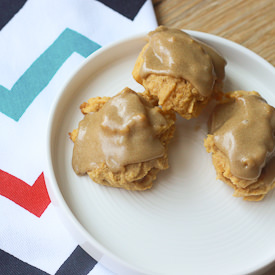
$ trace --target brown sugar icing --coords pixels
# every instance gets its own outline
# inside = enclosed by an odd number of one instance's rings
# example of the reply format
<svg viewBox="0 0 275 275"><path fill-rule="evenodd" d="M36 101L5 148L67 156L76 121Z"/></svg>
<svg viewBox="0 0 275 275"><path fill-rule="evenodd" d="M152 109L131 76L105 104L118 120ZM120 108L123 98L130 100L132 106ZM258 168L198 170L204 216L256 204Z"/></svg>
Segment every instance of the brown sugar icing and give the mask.
<svg viewBox="0 0 275 275"><path fill-rule="evenodd" d="M165 148L155 134L159 128L166 125L166 120L160 112L158 107L153 107L140 96L129 88L125 88L122 92L107 101L103 107L98 112L92 113L88 113L79 124L79 129L77 138L74 146L72 163L74 171L78 174L83 174L95 167L99 164L105 162L110 169L114 172L120 171L125 165L147 161L161 157L165 152Z"/></svg>
<svg viewBox="0 0 275 275"><path fill-rule="evenodd" d="M180 30L167 28L168 27L161 26L148 34L149 43L143 55L143 63L140 69L140 74L144 79L150 74L170 75L177 78L181 78L189 81L199 92L202 96L209 96L212 92L215 81L217 78L222 79L224 78L224 68L226 61L212 48L194 39L186 33Z"/></svg>
<svg viewBox="0 0 275 275"><path fill-rule="evenodd" d="M233 101L223 104L218 105L214 111L210 120L209 128L214 137L214 143L227 157L229 161L232 174L239 178L249 180L256 180L260 175L264 166L267 165L265 173L272 173L272 175L265 177L267 181L269 177L271 181L274 179L274 170L269 167L275 168L274 156L275 138L274 140L275 122L275 109L269 105L257 94L241 94Z"/></svg>

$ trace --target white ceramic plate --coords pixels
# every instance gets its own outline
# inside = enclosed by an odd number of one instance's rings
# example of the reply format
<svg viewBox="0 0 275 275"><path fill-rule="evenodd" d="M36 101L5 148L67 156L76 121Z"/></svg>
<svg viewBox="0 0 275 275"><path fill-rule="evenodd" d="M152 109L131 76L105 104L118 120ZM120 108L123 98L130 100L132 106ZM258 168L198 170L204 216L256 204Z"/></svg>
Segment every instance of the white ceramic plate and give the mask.
<svg viewBox="0 0 275 275"><path fill-rule="evenodd" d="M142 87L133 80L131 73L138 54L145 43L144 36L137 36L99 50L90 56L68 82L58 97L51 113L49 123L48 144L49 178L47 185L52 201L56 206L68 228L87 252L115 272L128 274L135 273L162 274L245 274L261 270L275 260L275 192L271 192L262 202L247 202L232 196L233 190L225 184L215 179L215 172L211 162L211 156L206 153L203 143L206 133L207 109L200 118L189 121L179 118L177 122L177 130L169 151L170 157L170 169L159 174L153 189L142 192L133 192L101 186L91 181L88 176L79 177L73 171L71 163L73 144L68 137L68 133L76 127L83 116L79 109L79 105L90 97L101 96L112 96L127 86L138 92L143 91ZM190 31L190 34L215 47L227 60L225 87L226 91L241 89L258 91L270 104L275 106L275 71L272 66L254 53L230 41L208 34Z"/></svg>

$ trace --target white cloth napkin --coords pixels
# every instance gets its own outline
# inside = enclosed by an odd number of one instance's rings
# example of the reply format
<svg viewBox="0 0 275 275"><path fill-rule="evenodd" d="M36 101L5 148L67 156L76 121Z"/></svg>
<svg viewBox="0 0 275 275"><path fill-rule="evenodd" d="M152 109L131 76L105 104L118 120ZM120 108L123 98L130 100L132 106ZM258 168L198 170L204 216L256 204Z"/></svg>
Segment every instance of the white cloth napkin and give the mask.
<svg viewBox="0 0 275 275"><path fill-rule="evenodd" d="M45 148L46 128L50 107L64 83L86 57L99 48L115 41L140 32L147 32L156 28L157 24L151 0L104 0L100 1L90 0L1 0L0 9L0 154L0 274L104 274L113 274L86 253L71 236L59 219L47 193L44 180L46 163L45 156Z"/></svg>

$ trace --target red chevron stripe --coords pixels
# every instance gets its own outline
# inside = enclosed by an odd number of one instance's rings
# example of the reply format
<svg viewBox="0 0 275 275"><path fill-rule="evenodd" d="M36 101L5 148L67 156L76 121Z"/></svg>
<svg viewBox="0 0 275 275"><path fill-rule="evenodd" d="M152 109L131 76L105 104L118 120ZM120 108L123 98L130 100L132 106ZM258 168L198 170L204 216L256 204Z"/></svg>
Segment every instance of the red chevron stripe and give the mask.
<svg viewBox="0 0 275 275"><path fill-rule="evenodd" d="M14 176L0 169L0 195L4 196L33 214L38 217L40 217L46 209L51 202L46 188L43 171L32 186L29 185L25 182Z"/></svg>

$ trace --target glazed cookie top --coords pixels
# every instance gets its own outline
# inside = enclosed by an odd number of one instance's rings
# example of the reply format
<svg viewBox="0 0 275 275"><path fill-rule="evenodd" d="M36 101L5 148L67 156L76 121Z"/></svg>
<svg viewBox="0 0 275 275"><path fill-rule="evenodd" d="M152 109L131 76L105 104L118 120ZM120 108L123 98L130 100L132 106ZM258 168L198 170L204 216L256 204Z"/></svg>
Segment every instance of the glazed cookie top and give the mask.
<svg viewBox="0 0 275 275"><path fill-rule="evenodd" d="M224 76L224 68L226 64L225 59L221 56L211 47L203 43L196 40L186 33L180 30L159 26L156 30L149 33L148 38L149 41L143 55L143 63L139 72L142 78L146 78L150 74L170 75L177 78L181 78L189 81L199 92L202 96L209 96L213 89L214 84L217 79L223 80Z"/></svg>
<svg viewBox="0 0 275 275"><path fill-rule="evenodd" d="M231 171L233 175L239 178L250 180L251 179L257 179L261 173L262 169L270 159L274 156L275 142L274 136L275 128L275 110L272 106L268 105L262 97L255 92L236 91L230 94L230 98L229 102L219 104L214 110L209 122L209 131L214 137L214 144L226 155L229 160Z"/></svg>
<svg viewBox="0 0 275 275"><path fill-rule="evenodd" d="M167 122L159 107L154 107L139 95L128 88L126 88L115 96L109 99L98 112L88 113L79 124L79 128L73 152L73 168L77 174L83 174L95 167L99 164L105 162L113 172L120 171L126 165L152 160L163 156L165 152L165 148L157 136L160 129L167 126Z"/></svg>

